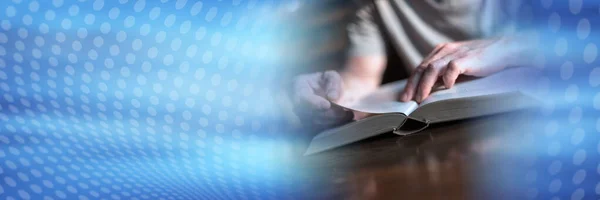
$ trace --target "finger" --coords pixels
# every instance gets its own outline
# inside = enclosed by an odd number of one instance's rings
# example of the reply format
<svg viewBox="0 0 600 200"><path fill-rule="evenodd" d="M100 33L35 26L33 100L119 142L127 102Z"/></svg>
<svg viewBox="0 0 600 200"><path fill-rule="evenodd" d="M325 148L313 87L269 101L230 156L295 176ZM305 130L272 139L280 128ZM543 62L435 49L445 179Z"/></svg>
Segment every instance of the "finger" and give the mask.
<svg viewBox="0 0 600 200"><path fill-rule="evenodd" d="M320 113L321 115L322 116L328 119L333 119L337 121L342 120L340 119L353 118L348 116L350 115L353 115L351 111L346 110L340 107L334 107L336 106L332 107L332 108Z"/></svg>
<svg viewBox="0 0 600 200"><path fill-rule="evenodd" d="M454 61L465 58L469 56L469 48L463 47L458 47L450 54L436 61L433 65L440 67L441 71L439 74L442 78L443 85L447 88L449 88L453 86L458 75L462 74L463 70L462 65L457 65L456 66L457 62L452 63Z"/></svg>
<svg viewBox="0 0 600 200"><path fill-rule="evenodd" d="M354 116L352 112L350 111L345 110L341 109L336 109L332 107L333 108L326 111L317 113L314 117L313 120L315 124L326 125L331 125L338 124L350 121L352 120Z"/></svg>
<svg viewBox="0 0 600 200"><path fill-rule="evenodd" d="M420 103L421 102L426 98L427 98L439 76L439 75L441 68L441 63L433 63L424 71L420 81L419 81L416 93L414 100Z"/></svg>
<svg viewBox="0 0 600 200"><path fill-rule="evenodd" d="M324 90L326 91L325 93L328 99L333 101L337 101L341 97L342 89L342 81L341 77L337 72L333 71L327 71L323 74L323 78L325 81L325 86Z"/></svg>
<svg viewBox="0 0 600 200"><path fill-rule="evenodd" d="M433 57L439 54L442 49L444 49L444 48L446 44L439 44L441 45L437 45L434 49L434 50L429 53L423 60L424 62L432 60ZM426 66L430 63L423 63L421 64Z"/></svg>
<svg viewBox="0 0 600 200"><path fill-rule="evenodd" d="M297 79L294 86L295 88L295 92L294 99L295 103L303 107L314 109L329 109L330 105L329 101L315 94L314 86L311 85L311 77L307 76L302 76Z"/></svg>
<svg viewBox="0 0 600 200"><path fill-rule="evenodd" d="M452 61L451 61L446 68L444 73L443 73L442 77L444 84L444 86L448 89L452 87L455 83L456 80L460 74L462 74L462 68L461 61L464 59L457 59Z"/></svg>
<svg viewBox="0 0 600 200"><path fill-rule="evenodd" d="M297 100L296 103L302 107L310 109L306 111L311 112L310 110L326 110L330 108L331 107L331 103L323 97L316 95L312 93L302 93L297 96Z"/></svg>
<svg viewBox="0 0 600 200"><path fill-rule="evenodd" d="M478 52L462 59L461 60L460 64L464 70L462 74L480 77L483 77L505 69L508 65L503 64L503 61L493 61L495 56L488 55L484 55L488 53L485 53Z"/></svg>
<svg viewBox="0 0 600 200"><path fill-rule="evenodd" d="M459 50L457 44L453 43L447 43L445 44L439 45L435 48L438 50L435 50L426 57L421 64L424 68L428 66L432 63L442 58L454 53Z"/></svg>
<svg viewBox="0 0 600 200"><path fill-rule="evenodd" d="M453 43L448 43L446 44L438 45L423 61L416 69L408 80L406 85L401 95L400 100L404 102L411 101L409 100L415 99L416 93L422 78L424 71L434 62L440 60L440 58L446 57L450 54L454 53L458 50Z"/></svg>
<svg viewBox="0 0 600 200"><path fill-rule="evenodd" d="M306 77L304 80L310 87L315 95L322 95L323 92L324 94L323 88L321 83L322 79L322 72L318 72L312 74L306 75Z"/></svg>
<svg viewBox="0 0 600 200"><path fill-rule="evenodd" d="M418 67L409 78L401 94L401 96L400 100L404 102L406 102L412 100L423 72L426 69L423 67Z"/></svg>

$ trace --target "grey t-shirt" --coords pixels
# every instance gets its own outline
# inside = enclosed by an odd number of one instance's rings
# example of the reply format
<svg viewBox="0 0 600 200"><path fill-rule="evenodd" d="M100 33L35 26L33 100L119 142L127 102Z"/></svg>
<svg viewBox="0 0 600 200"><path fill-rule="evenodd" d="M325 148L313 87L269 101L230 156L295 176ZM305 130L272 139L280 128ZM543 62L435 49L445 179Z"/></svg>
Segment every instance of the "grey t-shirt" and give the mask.
<svg viewBox="0 0 600 200"><path fill-rule="evenodd" d="M514 31L513 17L519 0L370 0L362 3L347 28L350 43L349 50L350 56L373 55L386 55L385 41L391 43L397 54L404 62L405 66L411 69L415 67L422 61L423 57L430 53L436 45L449 42L460 41L492 36Z"/></svg>

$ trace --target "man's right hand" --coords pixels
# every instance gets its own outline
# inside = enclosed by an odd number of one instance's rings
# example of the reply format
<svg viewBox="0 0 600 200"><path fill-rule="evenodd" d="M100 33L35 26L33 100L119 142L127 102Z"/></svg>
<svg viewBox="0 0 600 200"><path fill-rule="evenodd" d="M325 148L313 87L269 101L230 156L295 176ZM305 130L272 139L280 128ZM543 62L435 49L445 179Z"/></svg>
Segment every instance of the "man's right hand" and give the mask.
<svg viewBox="0 0 600 200"><path fill-rule="evenodd" d="M341 76L335 71L327 71L297 76L294 81L293 95L293 99L295 106L295 113L304 121L311 121L315 125L331 126L352 120L353 116L353 113L331 103L330 102L338 102L342 99L343 91L343 82Z"/></svg>

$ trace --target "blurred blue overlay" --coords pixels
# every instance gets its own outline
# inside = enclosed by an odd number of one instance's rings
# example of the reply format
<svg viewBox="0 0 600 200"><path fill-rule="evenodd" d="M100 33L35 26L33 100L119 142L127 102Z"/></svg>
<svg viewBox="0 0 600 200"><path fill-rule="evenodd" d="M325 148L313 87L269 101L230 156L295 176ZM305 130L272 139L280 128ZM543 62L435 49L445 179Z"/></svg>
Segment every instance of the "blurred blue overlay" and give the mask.
<svg viewBox="0 0 600 200"><path fill-rule="evenodd" d="M272 199L285 194L290 185L288 147L278 131L279 117L272 95L275 67L280 65L280 41L285 24L280 22L279 14L285 14L287 4L275 1L119 0L16 0L2 2L0 9L0 199L95 199L102 198L125 199L227 199L231 198Z"/></svg>
<svg viewBox="0 0 600 200"><path fill-rule="evenodd" d="M280 199L292 195L301 170L295 163L297 142L289 139L288 120L278 102L280 91L289 81L289 75L322 64L330 68L341 67L341 61L324 61L326 56L343 57L343 44L322 48L316 44L336 40L319 31L330 21L325 20L312 23L293 13L301 6L310 6L313 1L243 0L220 1L176 0L4 0L0 6L0 199L13 199ZM600 17L600 0L533 0L523 7L524 26L538 32L541 54L534 58L543 72L538 88L544 104L539 117L530 121L536 128L525 136L527 146L521 156L529 158L523 180L527 183L523 188L532 199L571 199L596 198L600 193L600 136L600 92L600 66L598 56Z"/></svg>
<svg viewBox="0 0 600 200"><path fill-rule="evenodd" d="M524 177L529 184L527 188L527 195L534 199L596 199L600 193L600 137L598 133L600 129L600 119L598 113L600 106L600 94L597 89L600 84L600 72L597 46L600 40L598 36L600 21L600 1L592 0L573 0L563 1L541 0L531 2L530 10L534 29L539 32L541 56L534 58L543 70L544 75L539 82L538 88L544 103L539 119L532 119L535 129L526 137L531 145L531 149L535 154L531 159L530 165Z"/></svg>

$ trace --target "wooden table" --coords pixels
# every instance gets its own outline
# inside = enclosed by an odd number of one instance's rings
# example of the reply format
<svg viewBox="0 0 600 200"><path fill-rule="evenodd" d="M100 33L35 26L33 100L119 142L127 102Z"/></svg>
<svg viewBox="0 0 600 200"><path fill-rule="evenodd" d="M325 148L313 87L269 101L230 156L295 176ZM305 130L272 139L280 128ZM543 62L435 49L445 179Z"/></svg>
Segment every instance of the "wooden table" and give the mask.
<svg viewBox="0 0 600 200"><path fill-rule="evenodd" d="M391 134L380 136L311 156L302 157L299 162L302 169L299 193L306 198L315 199L446 199L523 199L526 192L525 171L533 162L533 156L527 153L526 146L531 143L530 128L526 122L532 118L531 112L519 112L481 118L434 125L417 135L406 137L401 137Z"/></svg>

